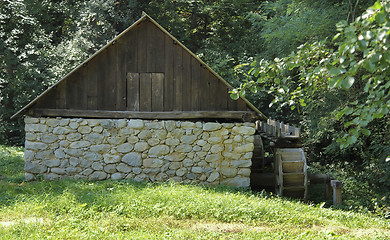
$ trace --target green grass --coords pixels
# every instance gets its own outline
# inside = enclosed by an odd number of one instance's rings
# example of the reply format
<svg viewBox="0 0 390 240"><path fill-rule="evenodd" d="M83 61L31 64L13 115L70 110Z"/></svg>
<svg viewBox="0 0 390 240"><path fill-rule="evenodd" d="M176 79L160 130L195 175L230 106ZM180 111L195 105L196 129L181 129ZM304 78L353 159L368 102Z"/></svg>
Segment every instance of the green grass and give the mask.
<svg viewBox="0 0 390 240"><path fill-rule="evenodd" d="M373 216L334 209L329 209L249 191L223 187L210 188L192 185L184 185L173 183L150 184L127 181L109 181L93 182L85 181L23 182L23 149L0 146L0 239L337 239L390 239L390 222Z"/></svg>

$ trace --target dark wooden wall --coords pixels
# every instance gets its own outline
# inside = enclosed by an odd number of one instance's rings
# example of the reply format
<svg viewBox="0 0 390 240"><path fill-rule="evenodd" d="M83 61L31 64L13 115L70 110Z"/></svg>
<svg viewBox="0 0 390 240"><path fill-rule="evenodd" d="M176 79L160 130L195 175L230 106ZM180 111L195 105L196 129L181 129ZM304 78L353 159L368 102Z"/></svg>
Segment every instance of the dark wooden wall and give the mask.
<svg viewBox="0 0 390 240"><path fill-rule="evenodd" d="M242 99L235 101L229 97L227 86L196 59L153 23L149 20L145 20L132 28L113 44L106 48L75 72L66 78L51 91L38 100L34 108L92 110L133 111L152 112L175 111L245 111L249 109Z"/></svg>

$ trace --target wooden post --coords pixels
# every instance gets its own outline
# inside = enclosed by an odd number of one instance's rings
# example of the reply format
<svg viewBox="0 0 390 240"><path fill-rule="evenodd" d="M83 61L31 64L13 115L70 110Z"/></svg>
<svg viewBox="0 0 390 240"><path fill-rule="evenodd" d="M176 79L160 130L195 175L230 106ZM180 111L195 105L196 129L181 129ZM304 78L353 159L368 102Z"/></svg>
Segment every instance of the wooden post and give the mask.
<svg viewBox="0 0 390 240"><path fill-rule="evenodd" d="M342 198L341 194L342 190L342 182L337 180L331 180L331 185L333 189L333 205L336 206L340 205L342 202Z"/></svg>

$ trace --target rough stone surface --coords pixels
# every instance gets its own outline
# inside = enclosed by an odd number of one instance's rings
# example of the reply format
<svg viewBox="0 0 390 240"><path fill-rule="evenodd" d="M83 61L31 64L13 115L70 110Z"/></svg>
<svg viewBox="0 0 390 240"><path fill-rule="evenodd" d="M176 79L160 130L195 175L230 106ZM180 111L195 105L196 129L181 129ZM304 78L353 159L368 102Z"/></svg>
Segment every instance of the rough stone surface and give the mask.
<svg viewBox="0 0 390 240"><path fill-rule="evenodd" d="M99 180L108 179L116 180L125 179L133 179L137 181L165 181L169 179L188 183L223 184L242 187L249 187L249 180L255 128L253 123L229 123L207 122L143 120L139 119L93 119L71 118L36 118L26 117L25 170L26 180L35 180L37 174L48 180L54 180L66 178Z"/></svg>
<svg viewBox="0 0 390 240"><path fill-rule="evenodd" d="M123 179L123 175L120 173L115 173L111 175L111 179L114 180L119 180Z"/></svg>
<svg viewBox="0 0 390 240"><path fill-rule="evenodd" d="M107 173L100 171L96 171L90 175L89 178L91 180L103 180L107 178Z"/></svg>
<svg viewBox="0 0 390 240"><path fill-rule="evenodd" d="M165 155L169 153L169 147L165 145L160 145L152 147L149 151L149 155L152 156L161 156Z"/></svg>
<svg viewBox="0 0 390 240"><path fill-rule="evenodd" d="M128 124L128 127L136 129L142 129L144 126L144 122L143 120L135 119L131 119Z"/></svg>
<svg viewBox="0 0 390 240"><path fill-rule="evenodd" d="M143 166L146 168L158 168L162 167L163 163L164 163L163 160L157 159L145 159L143 162Z"/></svg>
<svg viewBox="0 0 390 240"><path fill-rule="evenodd" d="M140 166L142 165L142 161L141 156L140 154L132 152L133 153L129 153L123 156L122 161L126 163L131 166L135 167Z"/></svg>
<svg viewBox="0 0 390 240"><path fill-rule="evenodd" d="M223 126L220 123L208 122L203 125L203 130L206 131L213 131L218 130Z"/></svg>
<svg viewBox="0 0 390 240"><path fill-rule="evenodd" d="M213 182L218 179L218 177L221 175L217 172L213 172L213 174L212 172L207 180L207 182Z"/></svg>
<svg viewBox="0 0 390 240"><path fill-rule="evenodd" d="M32 173L39 174L46 172L47 168L47 167L40 164L37 164L29 162L25 162L24 170L28 173Z"/></svg>
<svg viewBox="0 0 390 240"><path fill-rule="evenodd" d="M134 147L134 151L138 152L142 152L150 148L151 147L147 144L149 143L143 142L137 142Z"/></svg>
<svg viewBox="0 0 390 240"><path fill-rule="evenodd" d="M115 168L120 172L127 173L131 172L132 168L127 165L128 164L121 163Z"/></svg>
<svg viewBox="0 0 390 240"><path fill-rule="evenodd" d="M120 153L126 153L130 152L133 148L133 145L130 143L124 143L122 144L117 147L117 151Z"/></svg>

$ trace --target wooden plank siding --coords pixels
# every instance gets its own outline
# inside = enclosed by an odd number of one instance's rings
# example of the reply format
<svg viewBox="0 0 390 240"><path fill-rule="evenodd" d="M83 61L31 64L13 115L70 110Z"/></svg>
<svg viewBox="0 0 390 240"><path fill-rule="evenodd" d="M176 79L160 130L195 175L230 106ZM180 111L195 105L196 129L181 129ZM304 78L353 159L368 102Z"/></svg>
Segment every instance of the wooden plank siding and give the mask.
<svg viewBox="0 0 390 240"><path fill-rule="evenodd" d="M47 94L43 95L33 107L41 109L59 109L100 111L165 112L212 111L216 112L227 111L253 111L243 99L236 101L230 99L227 85L207 67L178 43L175 39L158 27L151 21L147 19L140 22L119 38L101 51L76 71L69 75Z"/></svg>

